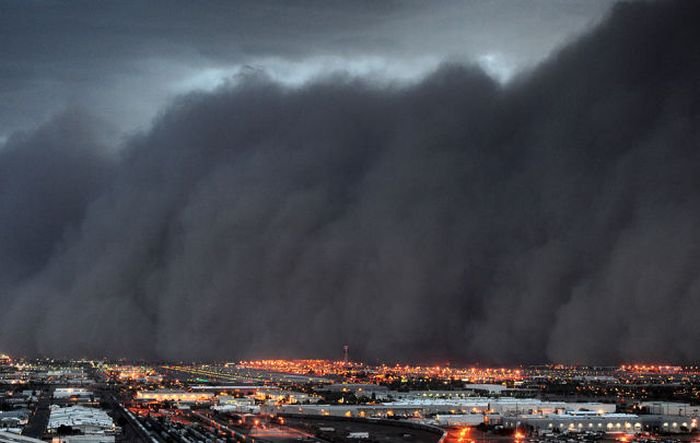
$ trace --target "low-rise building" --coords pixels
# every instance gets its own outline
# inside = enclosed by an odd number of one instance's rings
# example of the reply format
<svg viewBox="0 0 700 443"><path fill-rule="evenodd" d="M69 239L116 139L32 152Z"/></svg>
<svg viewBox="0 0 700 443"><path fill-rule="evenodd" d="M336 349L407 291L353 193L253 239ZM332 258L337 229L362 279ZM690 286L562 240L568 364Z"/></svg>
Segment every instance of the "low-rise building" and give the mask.
<svg viewBox="0 0 700 443"><path fill-rule="evenodd" d="M104 411L100 409L81 406L75 406L61 407L53 404L50 408L49 422L47 428L48 433L56 433L60 427L68 427L78 431L83 434L98 434L113 435L116 431L116 427L111 417Z"/></svg>
<svg viewBox="0 0 700 443"><path fill-rule="evenodd" d="M0 443L44 443L43 440L33 438L20 435L19 433L9 432L0 430Z"/></svg>
<svg viewBox="0 0 700 443"><path fill-rule="evenodd" d="M55 388L53 392L53 398L56 399L82 398L90 398L94 397L94 393L90 390L86 388L80 387L70 387L66 388Z"/></svg>
<svg viewBox="0 0 700 443"><path fill-rule="evenodd" d="M273 403L278 403L295 404L299 403L303 404L314 403L318 403L321 397L302 392L283 390L267 390L259 390L255 393L254 398L259 401Z"/></svg>
<svg viewBox="0 0 700 443"><path fill-rule="evenodd" d="M344 383L342 384L332 384L324 386L318 389L319 392L351 393L358 398L364 397L369 399L384 400L389 399L389 389L385 386L374 384L350 383Z"/></svg>
<svg viewBox="0 0 700 443"><path fill-rule="evenodd" d="M248 414L251 413L259 413L260 407L256 403L255 399L250 397L238 397L222 395L217 397L217 404L211 407L212 409L220 411L244 413Z"/></svg>
<svg viewBox="0 0 700 443"><path fill-rule="evenodd" d="M261 407L261 412L269 414L294 414L345 417L380 418L389 418L396 417L407 418L420 417L422 410L420 407L385 405L283 405L275 406L269 405Z"/></svg>
<svg viewBox="0 0 700 443"><path fill-rule="evenodd" d="M651 414L693 417L700 417L700 406L696 405L694 406L687 403L673 402L653 401L651 402L640 402L639 407Z"/></svg>
<svg viewBox="0 0 700 443"><path fill-rule="evenodd" d="M644 421L640 416L634 414L606 413L601 414L594 411L569 411L565 413L551 414L528 414L504 418L503 423L505 427L513 428L525 426L539 432L582 432L586 431L607 432L639 432L645 430Z"/></svg>
<svg viewBox="0 0 700 443"><path fill-rule="evenodd" d="M136 395L136 400L145 401L156 401L160 402L165 401L170 401L184 403L209 403L213 401L215 397L215 393L202 391L194 392L179 390L154 390L152 391L138 391Z"/></svg>
<svg viewBox="0 0 700 443"><path fill-rule="evenodd" d="M477 426L485 422L485 414L451 414L441 415L439 414L435 416L435 420L439 425L444 426Z"/></svg>
<svg viewBox="0 0 700 443"><path fill-rule="evenodd" d="M26 425L28 421L30 414L29 409L16 409L18 410L4 411L0 411L0 429L16 428L20 428Z"/></svg>
<svg viewBox="0 0 700 443"><path fill-rule="evenodd" d="M115 443L115 436L111 435L67 435L65 436L57 436L52 438L51 443Z"/></svg>

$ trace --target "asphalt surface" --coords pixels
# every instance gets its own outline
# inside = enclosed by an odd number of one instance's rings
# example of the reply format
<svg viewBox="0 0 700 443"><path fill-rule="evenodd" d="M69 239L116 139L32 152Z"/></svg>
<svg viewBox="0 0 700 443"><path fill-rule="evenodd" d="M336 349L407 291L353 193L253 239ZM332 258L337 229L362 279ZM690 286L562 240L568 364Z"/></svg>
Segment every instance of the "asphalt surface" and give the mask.
<svg viewBox="0 0 700 443"><path fill-rule="evenodd" d="M318 438L302 430L283 425L278 422L261 421L260 425L247 428L242 427L237 424L238 420L224 414L212 414L204 413L197 415L203 417L209 417L208 420L212 420L222 426L228 431L232 431L239 435L244 437L248 441L262 443L297 443L301 442L312 443L329 443L326 441Z"/></svg>
<svg viewBox="0 0 700 443"><path fill-rule="evenodd" d="M22 432L22 435L29 437L40 439L42 438L46 430L48 424L50 411L49 408L51 397L51 392L47 389L41 389L36 408L30 417L28 423L24 428Z"/></svg>
<svg viewBox="0 0 700 443"><path fill-rule="evenodd" d="M319 427L333 428L333 431L322 432L319 436L333 442L370 442L393 443L397 442L408 443L437 443L442 436L426 430L400 426L377 423L340 420L335 420L331 418L315 419L286 418L286 424L291 427L297 428L313 434ZM349 438L349 433L368 432L369 439L357 439Z"/></svg>

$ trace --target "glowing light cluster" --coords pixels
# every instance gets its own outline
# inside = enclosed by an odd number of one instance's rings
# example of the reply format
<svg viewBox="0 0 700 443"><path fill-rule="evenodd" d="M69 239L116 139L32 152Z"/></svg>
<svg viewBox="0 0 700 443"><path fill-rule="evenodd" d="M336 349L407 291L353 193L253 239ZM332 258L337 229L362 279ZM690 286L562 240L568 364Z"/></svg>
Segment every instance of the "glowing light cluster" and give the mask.
<svg viewBox="0 0 700 443"><path fill-rule="evenodd" d="M251 369L300 375L327 376L342 376L348 381L361 373L375 383L385 383L398 380L421 379L448 380L459 380L467 382L500 383L508 381L519 381L523 379L523 374L520 369L500 368L458 368L447 366L438 366L387 365L371 366L362 363L324 360L288 360L277 359L271 360L242 361L236 366L240 369Z"/></svg>
<svg viewBox="0 0 700 443"><path fill-rule="evenodd" d="M114 365L112 366L105 366L103 369L106 374L115 379L122 382L129 381L143 381L156 383L162 381L162 376L157 373L153 368L141 366L125 365Z"/></svg>
<svg viewBox="0 0 700 443"><path fill-rule="evenodd" d="M381 382L386 381L416 379L458 380L475 383L502 383L508 381L519 381L523 379L523 375L521 369L499 368L479 368L475 367L467 368L458 368L446 366L417 366L401 365L389 366L383 365L376 368L374 377L376 381Z"/></svg>
<svg viewBox="0 0 700 443"><path fill-rule="evenodd" d="M620 369L621 371L630 372L654 373L669 374L673 374L678 373L683 371L683 367L679 366L668 365L642 364L643 365L638 364L621 365Z"/></svg>
<svg viewBox="0 0 700 443"><path fill-rule="evenodd" d="M238 364L238 368L243 369L251 369L300 375L326 376L335 375L346 375L350 371L362 370L365 366L361 363L314 359L290 360L274 359L276 360L266 360L242 361Z"/></svg>

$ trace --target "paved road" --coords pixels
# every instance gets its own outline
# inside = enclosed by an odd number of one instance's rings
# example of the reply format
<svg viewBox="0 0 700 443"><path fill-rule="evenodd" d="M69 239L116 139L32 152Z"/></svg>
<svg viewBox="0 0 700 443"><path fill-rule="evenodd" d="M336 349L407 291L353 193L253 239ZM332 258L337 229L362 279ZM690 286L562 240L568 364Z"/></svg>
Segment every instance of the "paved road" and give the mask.
<svg viewBox="0 0 700 443"><path fill-rule="evenodd" d="M50 390L46 389L42 389L40 392L36 408L30 417L28 423L22 431L22 435L34 438L41 439L45 433L48 423L50 413L49 408L51 396Z"/></svg>

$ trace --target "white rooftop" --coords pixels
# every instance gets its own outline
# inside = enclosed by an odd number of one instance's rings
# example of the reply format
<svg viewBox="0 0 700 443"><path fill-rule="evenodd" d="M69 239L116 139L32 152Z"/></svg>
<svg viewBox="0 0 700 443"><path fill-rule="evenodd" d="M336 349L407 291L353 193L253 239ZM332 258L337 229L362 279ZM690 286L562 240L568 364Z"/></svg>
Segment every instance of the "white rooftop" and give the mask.
<svg viewBox="0 0 700 443"><path fill-rule="evenodd" d="M52 405L50 409L50 414L48 426L50 430L56 429L63 425L73 427L88 426L100 428L106 430L115 428L112 418L104 411L100 409L78 406L60 407L56 405Z"/></svg>

